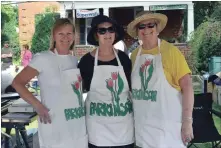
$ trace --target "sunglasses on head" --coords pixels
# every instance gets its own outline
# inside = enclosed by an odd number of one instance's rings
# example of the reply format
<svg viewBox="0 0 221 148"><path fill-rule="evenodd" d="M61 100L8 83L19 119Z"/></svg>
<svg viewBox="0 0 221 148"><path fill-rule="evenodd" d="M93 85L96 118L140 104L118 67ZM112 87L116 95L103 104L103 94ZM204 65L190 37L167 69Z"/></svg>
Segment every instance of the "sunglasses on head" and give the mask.
<svg viewBox="0 0 221 148"><path fill-rule="evenodd" d="M149 28L154 28L156 25L156 23L150 23L146 24L139 24L138 27L139 30L145 29L146 27Z"/></svg>
<svg viewBox="0 0 221 148"><path fill-rule="evenodd" d="M110 33L115 33L116 29L113 27L109 27L107 28L97 28L97 31L98 33L103 35L104 34L108 31Z"/></svg>

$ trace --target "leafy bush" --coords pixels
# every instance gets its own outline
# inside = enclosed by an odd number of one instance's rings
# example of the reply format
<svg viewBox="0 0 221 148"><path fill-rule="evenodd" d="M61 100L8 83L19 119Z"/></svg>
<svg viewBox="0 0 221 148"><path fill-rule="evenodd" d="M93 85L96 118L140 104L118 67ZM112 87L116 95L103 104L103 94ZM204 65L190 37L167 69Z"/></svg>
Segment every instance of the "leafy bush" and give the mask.
<svg viewBox="0 0 221 148"><path fill-rule="evenodd" d="M15 7L11 5L3 5L2 3L1 8L1 23L2 27L1 34L1 45L2 47L5 41L9 41L10 45L10 48L12 48L14 54L13 55L13 59L15 60L19 60L20 56L19 41L18 37L18 33L16 31L16 27L18 27L18 19L17 21L18 15L18 11L17 7Z"/></svg>
<svg viewBox="0 0 221 148"><path fill-rule="evenodd" d="M52 27L56 19L60 17L59 14L60 13L56 13L48 12L50 13L39 14L35 16L35 32L32 39L32 52L35 53L36 53L50 49L49 48L50 39L51 31Z"/></svg>
<svg viewBox="0 0 221 148"><path fill-rule="evenodd" d="M190 43L191 48L196 55L197 60L196 61L196 66L199 72L203 71L207 71L209 70L208 66L209 60L212 56L221 56L221 51L220 53L221 47L221 21L214 21L208 20L200 25L194 32L191 40Z"/></svg>

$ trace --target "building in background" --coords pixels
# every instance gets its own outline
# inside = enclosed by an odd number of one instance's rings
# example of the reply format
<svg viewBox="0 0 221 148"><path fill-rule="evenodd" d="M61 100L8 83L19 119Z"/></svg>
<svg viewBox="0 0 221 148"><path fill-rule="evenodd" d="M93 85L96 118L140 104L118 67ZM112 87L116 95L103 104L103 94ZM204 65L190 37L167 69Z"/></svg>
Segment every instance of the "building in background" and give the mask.
<svg viewBox="0 0 221 148"><path fill-rule="evenodd" d="M32 36L34 35L35 29L35 15L38 14L45 12L45 9L49 7L51 7L52 8L54 12L58 12L60 9L60 4L57 2L42 2L44 1L37 2L24 2L18 3L18 11L19 19L18 17L19 25L19 42L21 47L24 44L30 44L32 40Z"/></svg>
<svg viewBox="0 0 221 148"><path fill-rule="evenodd" d="M124 2L118 1L99 2L93 1L89 2L81 1L77 1L71 2L60 2L60 17L67 17L73 20L75 24L76 28L76 42L75 42L77 46L83 46L88 45L86 38L90 27L91 21L93 17L99 14L103 14L108 16L114 19L126 29L127 25L132 21L139 12L144 11L149 11L147 10L159 12L165 14L168 18L168 22L166 28L160 33L160 37L178 46L184 54L189 54L189 50L186 43L186 40L189 40L190 35L193 30L194 32L194 18L193 3L190 1L175 1L167 2L169 1L157 2L140 2L122 1ZM124 40L127 47L129 47L134 43L135 39L131 38L127 33ZM83 48L80 52L82 53Z"/></svg>

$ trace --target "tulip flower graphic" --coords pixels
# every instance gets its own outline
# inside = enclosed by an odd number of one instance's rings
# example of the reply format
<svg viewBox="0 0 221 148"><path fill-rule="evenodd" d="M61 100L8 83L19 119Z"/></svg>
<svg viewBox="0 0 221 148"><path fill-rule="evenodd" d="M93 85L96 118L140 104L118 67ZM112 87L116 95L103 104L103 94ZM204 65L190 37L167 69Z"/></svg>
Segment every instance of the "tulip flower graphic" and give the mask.
<svg viewBox="0 0 221 148"><path fill-rule="evenodd" d="M82 79L81 75L76 76L78 77L78 81L81 82L82 80Z"/></svg>
<svg viewBox="0 0 221 148"><path fill-rule="evenodd" d="M114 106L113 108L117 110L120 110L120 102L119 104L120 98L119 96L122 92L124 87L124 83L123 80L118 72L112 72L111 74L111 78L107 79L106 81L106 85L107 89L111 92L112 97L112 101Z"/></svg>
<svg viewBox="0 0 221 148"><path fill-rule="evenodd" d="M153 61L151 60L145 60L145 62L141 65L139 73L141 81L141 88L142 90L146 90L148 88L148 84L150 80L152 77L154 67L153 66Z"/></svg>
<svg viewBox="0 0 221 148"><path fill-rule="evenodd" d="M83 106L83 100L82 93L82 79L80 79L78 78L82 78L78 76L80 75L77 76L78 80L79 81L76 81L71 84L73 90L76 95L77 95L79 104L82 108ZM81 80L80 82L79 80L80 80Z"/></svg>
<svg viewBox="0 0 221 148"><path fill-rule="evenodd" d="M116 72L112 72L111 76L113 80L117 80L118 76L118 73Z"/></svg>
<svg viewBox="0 0 221 148"><path fill-rule="evenodd" d="M80 86L80 81L79 83L78 81L74 83L75 89L78 90Z"/></svg>

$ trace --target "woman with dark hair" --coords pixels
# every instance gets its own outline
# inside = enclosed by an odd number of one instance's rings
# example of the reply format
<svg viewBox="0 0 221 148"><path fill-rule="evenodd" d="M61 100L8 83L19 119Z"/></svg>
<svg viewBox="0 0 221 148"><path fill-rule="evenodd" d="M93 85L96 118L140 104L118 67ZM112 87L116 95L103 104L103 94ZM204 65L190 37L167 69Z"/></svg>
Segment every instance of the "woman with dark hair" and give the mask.
<svg viewBox="0 0 221 148"><path fill-rule="evenodd" d="M51 33L51 41L49 50L40 53L35 56L28 66L23 69L16 77L13 82L13 86L23 99L32 105L38 114L39 118L38 130L40 147L45 148L68 148L72 147L81 148L88 148L88 143L85 122L85 111L82 98L81 79L80 71L77 68L77 58L71 55L70 52L74 44L74 34L75 30L74 26L69 19L63 18L57 20L55 23ZM29 92L25 85L27 83L35 76L37 76L41 92L41 101L38 100L33 94Z"/></svg>
<svg viewBox="0 0 221 148"><path fill-rule="evenodd" d="M132 105L129 94L130 86L131 63L129 57L122 51L114 49L113 45L120 40L122 40L124 35L124 31L122 27L118 25L115 21L104 15L99 15L94 17L91 24L91 29L87 38L87 42L98 47L91 52L87 54L82 57L78 66L80 69L83 80L83 85L86 91L88 91L86 102L86 122L89 138L89 148L100 148L104 147L123 148L133 148L134 138L133 116Z"/></svg>

